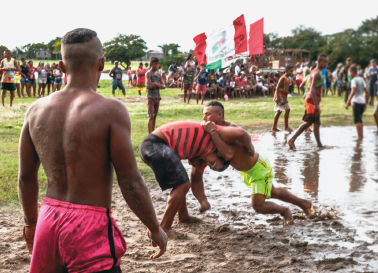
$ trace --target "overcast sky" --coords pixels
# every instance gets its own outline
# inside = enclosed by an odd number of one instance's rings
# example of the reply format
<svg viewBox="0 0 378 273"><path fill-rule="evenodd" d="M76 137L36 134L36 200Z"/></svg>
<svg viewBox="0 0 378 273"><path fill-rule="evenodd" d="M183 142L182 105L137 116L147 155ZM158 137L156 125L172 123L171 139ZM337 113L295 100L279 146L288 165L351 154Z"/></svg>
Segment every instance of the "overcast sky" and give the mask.
<svg viewBox="0 0 378 273"><path fill-rule="evenodd" d="M187 51L194 48L193 36L229 24L240 15L244 14L247 26L264 16L264 33L275 32L280 36L287 36L291 34L291 30L301 24L309 27L313 27L324 34L331 34L349 28L357 28L363 20L378 16L378 5L376 0L362 0L353 2L336 0L298 1L289 2L281 1L254 1L250 0L228 1L194 0L185 1L181 0L172 1L156 0L124 0L96 1L68 0L61 2L29 1L21 0L9 3L1 8L1 15L2 27L0 31L0 45L4 45L11 49L30 43L47 42L58 36L62 37L66 32L76 28L85 27L96 31L102 43L108 41L119 33L140 35L147 43L148 49L159 50L158 45L170 43L177 43L181 45L180 50Z"/></svg>

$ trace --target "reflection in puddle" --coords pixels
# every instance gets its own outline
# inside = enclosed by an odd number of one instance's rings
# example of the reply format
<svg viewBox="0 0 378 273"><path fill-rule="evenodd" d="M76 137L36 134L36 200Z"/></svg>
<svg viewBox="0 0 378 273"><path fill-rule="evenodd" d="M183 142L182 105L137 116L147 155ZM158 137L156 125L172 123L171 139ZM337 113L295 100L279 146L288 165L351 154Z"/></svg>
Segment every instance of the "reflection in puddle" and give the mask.
<svg viewBox="0 0 378 273"><path fill-rule="evenodd" d="M315 232L324 232L324 236L313 236L308 232L305 239L311 244L315 244L319 242L350 249L364 243L366 250L378 252L378 232L374 231L378 228L378 138L375 127L365 127L364 132L365 139L361 142L356 141L355 127L335 127L321 128L321 138L323 143L334 148L318 150L313 134L304 134L296 141L297 151L290 151L286 144L289 134L283 132L262 134L260 140L254 143L257 151L268 156L273 164L276 185L286 188L296 195L302 198L311 198L314 205L332 208L339 212L344 231L329 229ZM251 206L250 191L241 180L238 172L229 169L221 174L207 170L204 175L206 192L213 209L207 213L208 219L214 219L231 224L238 228L244 229L252 227L256 229L272 226L267 220L271 219L275 216L266 216L255 213ZM338 239L338 232L344 232L344 235L351 239L347 242ZM378 265L369 264L378 270ZM333 234L330 240L329 232ZM283 204L277 200L272 201Z"/></svg>

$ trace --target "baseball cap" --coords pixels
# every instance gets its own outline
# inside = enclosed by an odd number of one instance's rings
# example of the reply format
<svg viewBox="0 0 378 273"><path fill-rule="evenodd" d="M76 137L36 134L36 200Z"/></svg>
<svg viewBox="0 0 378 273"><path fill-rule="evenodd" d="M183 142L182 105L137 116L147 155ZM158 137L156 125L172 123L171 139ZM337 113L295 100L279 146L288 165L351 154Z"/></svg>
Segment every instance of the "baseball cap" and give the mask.
<svg viewBox="0 0 378 273"><path fill-rule="evenodd" d="M373 63L377 63L377 59L372 59L371 62Z"/></svg>
<svg viewBox="0 0 378 273"><path fill-rule="evenodd" d="M114 63L120 63L118 61L114 61Z"/></svg>

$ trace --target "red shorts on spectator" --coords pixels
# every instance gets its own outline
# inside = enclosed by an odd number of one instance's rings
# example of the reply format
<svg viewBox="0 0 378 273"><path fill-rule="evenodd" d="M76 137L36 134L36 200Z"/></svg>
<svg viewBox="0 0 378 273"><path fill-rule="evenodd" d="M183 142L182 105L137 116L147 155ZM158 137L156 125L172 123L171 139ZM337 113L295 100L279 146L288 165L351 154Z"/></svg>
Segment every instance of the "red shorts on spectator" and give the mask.
<svg viewBox="0 0 378 273"><path fill-rule="evenodd" d="M184 84L184 92L190 94L192 94L192 85L190 84Z"/></svg>
<svg viewBox="0 0 378 273"><path fill-rule="evenodd" d="M302 81L302 79L297 79L296 82L296 86L299 87L301 85Z"/></svg>
<svg viewBox="0 0 378 273"><path fill-rule="evenodd" d="M200 94L205 95L206 93L206 85L201 84L197 84L196 94Z"/></svg>

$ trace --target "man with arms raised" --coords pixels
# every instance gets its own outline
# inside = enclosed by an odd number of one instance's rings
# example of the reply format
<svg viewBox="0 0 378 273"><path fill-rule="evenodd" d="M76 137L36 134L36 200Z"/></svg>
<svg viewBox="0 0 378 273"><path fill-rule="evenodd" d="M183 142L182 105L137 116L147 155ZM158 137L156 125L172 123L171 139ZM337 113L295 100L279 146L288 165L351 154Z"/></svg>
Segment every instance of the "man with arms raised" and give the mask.
<svg viewBox="0 0 378 273"><path fill-rule="evenodd" d="M209 132L218 150L218 153L226 160L230 160L230 165L240 172L241 177L243 181L251 190L251 194L252 206L257 213L266 214L275 214L280 213L284 218L284 225L293 224L293 218L289 208L275 204L275 203L266 201L266 199L275 198L299 206L310 219L311 215L311 201L299 198L290 193L286 189L273 186L273 173L269 158L256 152L252 144L250 136L243 130L237 133L245 136L241 137L236 138L232 127L225 127L218 131L214 129L220 120L214 115L208 115L203 124L205 131ZM205 194L204 189L202 174L193 167L191 175L192 189L193 193L200 204L200 211L204 211L210 209L210 205ZM243 139L243 142L239 141Z"/></svg>
<svg viewBox="0 0 378 273"><path fill-rule="evenodd" d="M68 85L61 91L36 101L28 110L21 133L19 147L19 197L24 213L25 224L24 235L29 251L32 255L30 272L120 272L121 258L126 250L126 243L111 214L111 203L114 166L121 191L130 208L148 228L148 235L161 249L150 258L157 258L165 252L167 240L166 234L159 226L147 188L138 170L130 137L130 119L126 107L119 101L106 98L96 93L96 88L104 66L103 49L95 31L87 29L76 29L66 34L62 39L62 60L59 65L68 78ZM38 170L41 163L48 179L47 191L38 215Z"/></svg>

